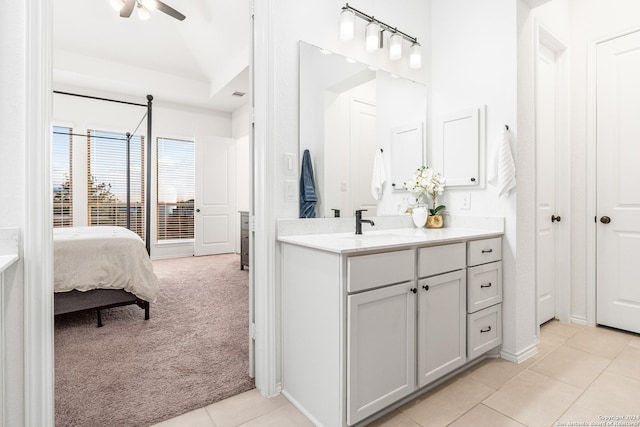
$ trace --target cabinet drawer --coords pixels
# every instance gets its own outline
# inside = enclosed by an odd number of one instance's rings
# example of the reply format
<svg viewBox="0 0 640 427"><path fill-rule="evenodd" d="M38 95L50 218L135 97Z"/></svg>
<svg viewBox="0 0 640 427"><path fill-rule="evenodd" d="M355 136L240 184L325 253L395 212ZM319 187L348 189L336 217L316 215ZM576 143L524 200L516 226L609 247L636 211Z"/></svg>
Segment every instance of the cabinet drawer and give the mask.
<svg viewBox="0 0 640 427"><path fill-rule="evenodd" d="M468 359L470 360L475 358L494 348L502 343L501 304L497 304L480 311L467 315L467 343Z"/></svg>
<svg viewBox="0 0 640 427"><path fill-rule="evenodd" d="M497 238L487 239L468 242L467 255L467 265L472 266L491 262L501 260L501 254L502 238L498 236Z"/></svg>
<svg viewBox="0 0 640 427"><path fill-rule="evenodd" d="M498 303L502 302L502 263L500 261L491 263L467 268L467 312L472 313Z"/></svg>
<svg viewBox="0 0 640 427"><path fill-rule="evenodd" d="M457 243L445 245L429 247L419 249L418 254L418 277L426 277L465 268L465 243Z"/></svg>
<svg viewBox="0 0 640 427"><path fill-rule="evenodd" d="M415 260L413 249L376 254L349 257L347 260L347 288L348 292L356 292L389 284L397 283L414 280Z"/></svg>

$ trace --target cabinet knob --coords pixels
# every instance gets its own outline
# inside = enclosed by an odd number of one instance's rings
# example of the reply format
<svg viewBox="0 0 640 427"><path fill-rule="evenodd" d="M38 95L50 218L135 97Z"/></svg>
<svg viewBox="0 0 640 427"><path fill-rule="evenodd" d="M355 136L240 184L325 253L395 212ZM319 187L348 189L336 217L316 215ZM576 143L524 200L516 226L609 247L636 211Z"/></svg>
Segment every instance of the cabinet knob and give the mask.
<svg viewBox="0 0 640 427"><path fill-rule="evenodd" d="M429 286L428 285L424 285L422 286L425 291L428 291L429 290Z"/></svg>
<svg viewBox="0 0 640 427"><path fill-rule="evenodd" d="M196 212L200 212L200 209L196 209Z"/></svg>
<svg viewBox="0 0 640 427"><path fill-rule="evenodd" d="M561 216L552 215L551 220L552 223L557 221L558 222L562 221L561 220Z"/></svg>
<svg viewBox="0 0 640 427"><path fill-rule="evenodd" d="M482 288L488 288L492 286L492 283L490 282L487 284L483 284L479 287Z"/></svg>
<svg viewBox="0 0 640 427"><path fill-rule="evenodd" d="M469 180L472 182L475 182L476 180L477 179L473 177Z"/></svg>
<svg viewBox="0 0 640 427"><path fill-rule="evenodd" d="M411 288L411 292L415 294L417 293L417 288Z"/></svg>
<svg viewBox="0 0 640 427"><path fill-rule="evenodd" d="M491 330L491 326L488 326L487 329L481 329L480 332L483 333L490 332Z"/></svg>

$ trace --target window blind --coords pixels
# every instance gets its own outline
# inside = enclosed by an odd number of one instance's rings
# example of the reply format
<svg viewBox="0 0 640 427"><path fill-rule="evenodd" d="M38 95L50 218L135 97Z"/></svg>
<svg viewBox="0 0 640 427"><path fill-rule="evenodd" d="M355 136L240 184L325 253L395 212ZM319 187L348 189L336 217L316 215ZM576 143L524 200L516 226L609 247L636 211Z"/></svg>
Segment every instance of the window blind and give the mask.
<svg viewBox="0 0 640 427"><path fill-rule="evenodd" d="M157 138L157 241L168 240L193 239L194 235L195 156L193 141L189 141L164 138Z"/></svg>
<svg viewBox="0 0 640 427"><path fill-rule="evenodd" d="M52 175L53 197L53 227L69 227L73 226L73 197L72 174L72 128L55 126L54 125L52 139Z"/></svg>
<svg viewBox="0 0 640 427"><path fill-rule="evenodd" d="M90 226L101 225L112 225L126 227L126 213L127 191L126 187L127 171L126 134L92 130L87 130L88 140L88 179L87 183L88 199L88 222ZM130 229L136 233L143 239L145 231L144 216L144 138L138 135L132 135L130 142Z"/></svg>

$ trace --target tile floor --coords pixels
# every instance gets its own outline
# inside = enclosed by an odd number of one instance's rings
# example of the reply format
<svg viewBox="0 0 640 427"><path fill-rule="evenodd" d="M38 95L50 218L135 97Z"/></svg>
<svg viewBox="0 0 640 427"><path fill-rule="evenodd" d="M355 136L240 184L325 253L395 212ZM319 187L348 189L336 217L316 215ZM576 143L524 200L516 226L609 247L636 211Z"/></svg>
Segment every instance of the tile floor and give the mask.
<svg viewBox="0 0 640 427"><path fill-rule="evenodd" d="M594 328L552 321L543 326L541 339L536 356L518 365L499 359L488 359L482 362L371 424L376 427L433 427L438 426L467 427L521 427L585 425L640 426L640 335L604 328ZM283 397L264 398L255 389L247 392L158 424L154 427L231 427L242 426L302 427L313 425ZM604 417L626 416L637 418L624 420Z"/></svg>

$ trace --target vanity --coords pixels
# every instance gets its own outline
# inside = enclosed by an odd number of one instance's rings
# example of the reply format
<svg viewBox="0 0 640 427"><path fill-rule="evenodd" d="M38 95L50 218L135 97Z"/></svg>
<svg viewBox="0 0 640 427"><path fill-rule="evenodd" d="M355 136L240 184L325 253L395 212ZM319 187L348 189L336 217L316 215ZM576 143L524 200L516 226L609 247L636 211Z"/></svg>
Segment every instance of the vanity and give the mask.
<svg viewBox="0 0 640 427"><path fill-rule="evenodd" d="M316 425L329 427L363 425L383 411L421 393L440 380L499 347L502 341L502 269L501 265L502 231L455 227L433 230L407 228L367 231L361 236L352 232L280 236L282 291L282 320L283 394Z"/></svg>

